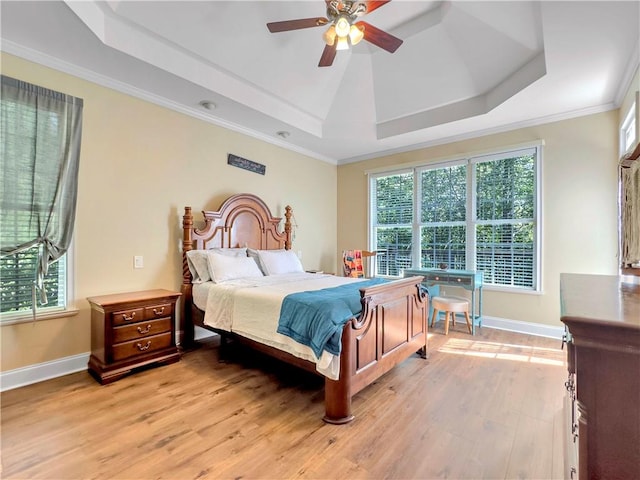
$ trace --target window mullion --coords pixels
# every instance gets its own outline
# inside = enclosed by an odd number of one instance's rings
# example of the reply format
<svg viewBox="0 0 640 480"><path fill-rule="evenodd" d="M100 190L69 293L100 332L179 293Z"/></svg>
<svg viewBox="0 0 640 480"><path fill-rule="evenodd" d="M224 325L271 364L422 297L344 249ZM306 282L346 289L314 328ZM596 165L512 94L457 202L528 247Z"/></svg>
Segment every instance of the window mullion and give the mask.
<svg viewBox="0 0 640 480"><path fill-rule="evenodd" d="M469 161L467 169L467 184L470 188L470 191L467 197L467 216L466 255L466 260L467 268L471 270L475 270L477 265L476 260L476 235L477 213L477 197L476 174L475 164L470 163Z"/></svg>
<svg viewBox="0 0 640 480"><path fill-rule="evenodd" d="M414 168L414 186L413 211L412 234L412 241L415 248L412 249L412 268L420 268L421 264L422 250L421 238L422 212L421 206L422 192L422 187L419 174Z"/></svg>

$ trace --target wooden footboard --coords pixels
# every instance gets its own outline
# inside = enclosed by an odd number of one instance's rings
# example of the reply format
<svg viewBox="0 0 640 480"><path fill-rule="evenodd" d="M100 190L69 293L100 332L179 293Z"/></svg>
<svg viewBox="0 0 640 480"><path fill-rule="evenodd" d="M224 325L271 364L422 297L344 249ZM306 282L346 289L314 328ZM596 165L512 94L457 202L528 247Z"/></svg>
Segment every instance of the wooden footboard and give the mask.
<svg viewBox="0 0 640 480"><path fill-rule="evenodd" d="M340 375L339 380L335 381L327 378L325 382L325 422L339 424L350 422L354 417L351 410L351 398L358 392L410 356L417 353L426 358L427 352L427 327L428 303L421 287L422 277L411 277L405 279L361 289L363 310L358 318L348 321L343 330Z"/></svg>
<svg viewBox="0 0 640 480"><path fill-rule="evenodd" d="M350 320L345 324L342 335L342 348L340 360L340 375L338 380L325 379L325 414L322 420L334 424L343 424L354 420L351 405L351 400L353 396L407 358L415 354L427 358L427 332L428 302L421 286L422 277L410 277L404 279L360 289L363 310L359 316ZM218 332L226 335L231 336L257 350L303 369L316 373L315 364L279 350L246 338L223 332ZM188 317L190 326L186 329L192 341L193 324L206 328L203 322L203 313L192 305Z"/></svg>

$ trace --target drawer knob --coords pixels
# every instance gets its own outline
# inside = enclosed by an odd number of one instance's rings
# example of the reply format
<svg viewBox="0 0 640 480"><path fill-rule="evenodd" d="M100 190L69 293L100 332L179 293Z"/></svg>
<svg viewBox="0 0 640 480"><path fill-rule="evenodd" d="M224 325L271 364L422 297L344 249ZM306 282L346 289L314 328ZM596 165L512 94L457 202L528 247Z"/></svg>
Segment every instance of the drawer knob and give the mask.
<svg viewBox="0 0 640 480"><path fill-rule="evenodd" d="M144 351L148 350L151 344L151 340L147 341L146 345L142 345L141 343L137 343L137 347L140 351Z"/></svg>
<svg viewBox="0 0 640 480"><path fill-rule="evenodd" d="M463 280L460 278L458 278L457 281L460 282Z"/></svg>
<svg viewBox="0 0 640 480"><path fill-rule="evenodd" d="M124 321L130 321L134 319L136 312L132 312L131 316L129 317L128 318L126 314L122 314L122 317Z"/></svg>
<svg viewBox="0 0 640 480"><path fill-rule="evenodd" d="M148 324L146 328L144 329L138 325L137 330L140 334L145 334L150 332L152 326L150 325L152 324Z"/></svg>
<svg viewBox="0 0 640 480"><path fill-rule="evenodd" d="M440 280L440 277L436 276L435 279L436 280Z"/></svg>
<svg viewBox="0 0 640 480"><path fill-rule="evenodd" d="M158 309L154 308L153 307L153 311L155 315L162 315L164 312L164 308L165 308L164 306Z"/></svg>

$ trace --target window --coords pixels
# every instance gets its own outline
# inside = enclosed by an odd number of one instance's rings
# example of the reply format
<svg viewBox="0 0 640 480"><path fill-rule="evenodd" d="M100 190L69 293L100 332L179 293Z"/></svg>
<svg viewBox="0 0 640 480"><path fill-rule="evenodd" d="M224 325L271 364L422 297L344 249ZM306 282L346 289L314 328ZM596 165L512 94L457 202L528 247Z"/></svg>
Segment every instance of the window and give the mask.
<svg viewBox="0 0 640 480"><path fill-rule="evenodd" d="M411 251L412 239L413 209L413 172L405 172L389 176L385 176L374 179L372 187L375 200L374 208L373 235L375 239L376 250L385 252L376 256L376 272L380 275L399 276L405 268L411 267L412 261Z"/></svg>
<svg viewBox="0 0 640 480"><path fill-rule="evenodd" d="M38 249L33 247L28 250L0 258L0 276L2 280L0 287L0 313L5 314L28 311L32 308L33 296L32 286L35 278L36 266L38 258ZM46 306L38 309L44 311L52 311L65 309L67 301L67 255L65 255L49 266L49 270L44 278L44 284L47 294L48 302Z"/></svg>
<svg viewBox="0 0 640 480"><path fill-rule="evenodd" d="M623 155L632 151L640 139L638 138L640 129L640 125L638 125L638 117L640 117L638 111L639 93L636 93L636 99L630 107L620 128L620 146L621 154Z"/></svg>
<svg viewBox="0 0 640 480"><path fill-rule="evenodd" d="M1 125L0 166L3 174L0 183L0 241L2 249L0 259L0 319L9 319L24 316L30 309L35 317L37 305L42 313L66 308L68 271L67 255L74 224L81 129L82 100L7 77L2 75L2 95L0 105Z"/></svg>
<svg viewBox="0 0 640 480"><path fill-rule="evenodd" d="M426 168L420 172L420 179L418 200L420 208L420 241L420 268L434 268L444 264L453 269L466 269L466 240L467 224L466 220L467 184L467 169L465 164L454 165Z"/></svg>
<svg viewBox="0 0 640 480"><path fill-rule="evenodd" d="M539 289L539 147L469 158L451 162L416 167L407 171L375 174L370 176L370 204L372 212L371 233L373 247L377 252L377 271L379 275L400 276L406 267L429 268L472 269L483 271L485 285L532 290Z"/></svg>

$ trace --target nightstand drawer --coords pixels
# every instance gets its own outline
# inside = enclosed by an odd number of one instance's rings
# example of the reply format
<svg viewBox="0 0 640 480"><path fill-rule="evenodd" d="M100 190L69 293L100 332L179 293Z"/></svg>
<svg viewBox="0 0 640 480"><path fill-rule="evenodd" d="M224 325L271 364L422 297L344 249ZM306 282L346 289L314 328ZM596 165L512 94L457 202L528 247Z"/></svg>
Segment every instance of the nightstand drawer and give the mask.
<svg viewBox="0 0 640 480"><path fill-rule="evenodd" d="M115 344L130 340L156 335L162 333L171 331L172 321L170 317L169 317L157 320L151 320L134 324L117 327L113 329L113 343Z"/></svg>
<svg viewBox="0 0 640 480"><path fill-rule="evenodd" d="M164 317L170 317L173 312L173 303L162 303L160 304L145 307L144 312L144 319L146 320Z"/></svg>
<svg viewBox="0 0 640 480"><path fill-rule="evenodd" d="M131 309L113 312L112 317L112 321L113 325L124 325L139 322L144 320L144 308L138 308L134 309Z"/></svg>
<svg viewBox="0 0 640 480"><path fill-rule="evenodd" d="M172 338L171 331L163 334L147 337L119 344L113 345L113 360L117 361L143 354L145 354L169 347L172 345Z"/></svg>

